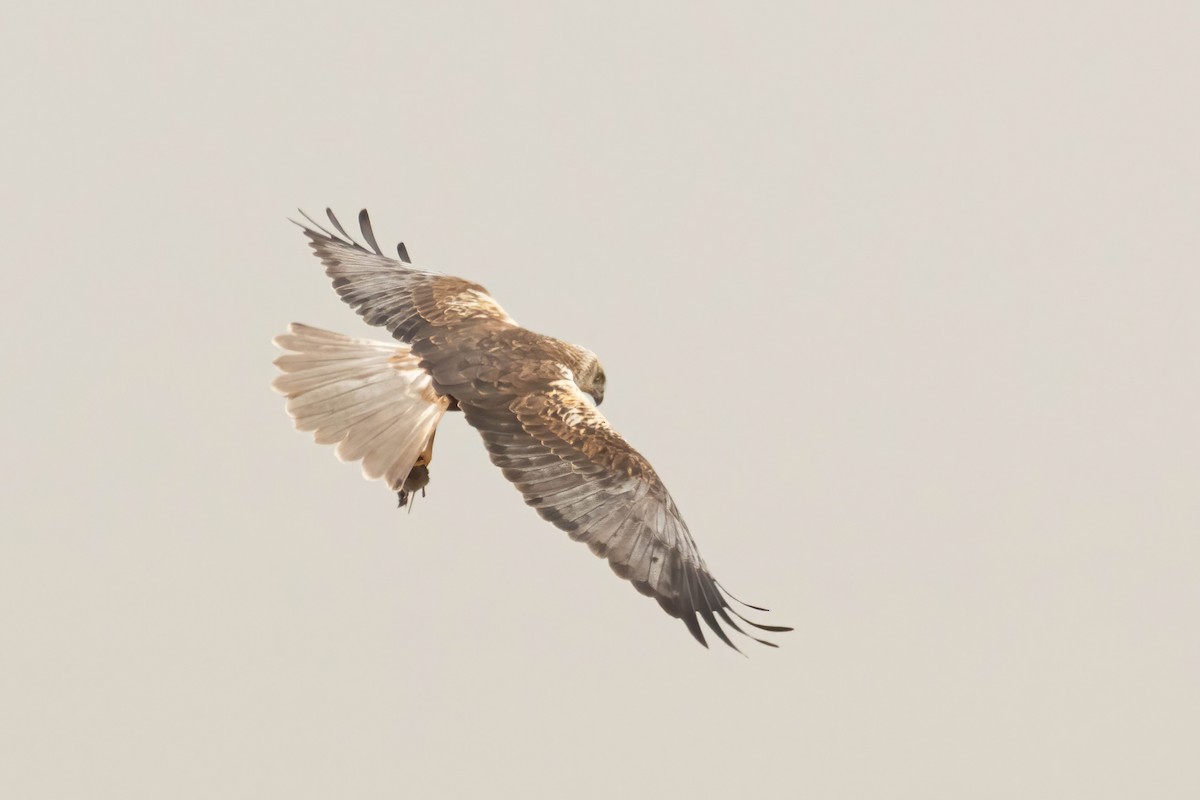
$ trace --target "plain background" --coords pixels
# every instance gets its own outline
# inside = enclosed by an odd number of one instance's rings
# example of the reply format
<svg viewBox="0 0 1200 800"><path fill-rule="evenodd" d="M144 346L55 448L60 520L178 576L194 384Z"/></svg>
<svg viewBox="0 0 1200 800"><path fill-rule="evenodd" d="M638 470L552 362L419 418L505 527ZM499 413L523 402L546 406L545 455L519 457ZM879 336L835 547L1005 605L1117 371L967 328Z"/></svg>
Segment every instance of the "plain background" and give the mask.
<svg viewBox="0 0 1200 800"><path fill-rule="evenodd" d="M1199 796L1200 328L1200 7L1193 3L830 3L740 4L37 4L8 9L2 39L4 533L0 565L0 795L7 798L524 797L1106 798ZM778 651L701 650L681 626L524 506L459 417L442 426L429 497L403 515L391 494L292 429L271 381L272 337L294 320L379 339L338 300L288 215L329 205L348 217L369 206L382 242L404 239L417 262L483 282L522 324L593 348L607 365L609 419L658 466L719 579L796 630Z"/></svg>

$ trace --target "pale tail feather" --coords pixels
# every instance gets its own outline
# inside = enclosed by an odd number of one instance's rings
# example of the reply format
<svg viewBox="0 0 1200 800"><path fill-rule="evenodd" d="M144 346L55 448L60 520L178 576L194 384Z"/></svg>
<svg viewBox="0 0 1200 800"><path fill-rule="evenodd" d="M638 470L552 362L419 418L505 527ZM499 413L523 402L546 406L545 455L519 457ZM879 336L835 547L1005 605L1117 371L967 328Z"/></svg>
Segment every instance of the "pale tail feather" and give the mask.
<svg viewBox="0 0 1200 800"><path fill-rule="evenodd" d="M293 322L288 333L276 337L273 343L289 352L273 362L283 372L273 382L273 389L287 396L287 410L300 430L313 432L318 444L337 444L337 456L344 461L362 460L364 477L373 480L383 477L392 490L399 490L421 453L430 445L437 426L449 403L433 391L430 376L405 344L356 339Z"/></svg>

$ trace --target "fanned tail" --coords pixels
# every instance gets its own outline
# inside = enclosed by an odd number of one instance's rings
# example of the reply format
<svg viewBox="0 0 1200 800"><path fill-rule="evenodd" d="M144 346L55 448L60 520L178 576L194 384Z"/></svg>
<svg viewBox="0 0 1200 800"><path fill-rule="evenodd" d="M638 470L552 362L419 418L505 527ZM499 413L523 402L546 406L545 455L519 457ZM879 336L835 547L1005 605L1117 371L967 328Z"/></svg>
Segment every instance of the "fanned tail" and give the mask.
<svg viewBox="0 0 1200 800"><path fill-rule="evenodd" d="M433 391L431 378L407 345L356 339L293 322L288 332L275 338L274 343L289 352L273 362L283 372L273 382L273 389L287 396L287 409L299 430L313 431L318 444L337 444L337 456L343 461L362 461L363 476L371 480L383 478L392 490L400 491L419 460L426 462L434 434L449 401Z"/></svg>

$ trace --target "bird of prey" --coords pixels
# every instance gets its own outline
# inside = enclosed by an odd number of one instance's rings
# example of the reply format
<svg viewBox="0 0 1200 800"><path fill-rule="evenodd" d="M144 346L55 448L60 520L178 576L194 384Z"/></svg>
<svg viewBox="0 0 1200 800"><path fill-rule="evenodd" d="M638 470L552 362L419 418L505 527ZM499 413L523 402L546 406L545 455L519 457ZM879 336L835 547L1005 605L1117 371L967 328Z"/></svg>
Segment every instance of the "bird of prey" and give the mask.
<svg viewBox="0 0 1200 800"><path fill-rule="evenodd" d="M522 328L479 284L412 265L403 242L397 246L398 260L382 254L365 209L358 215L362 236L370 249L357 243L327 208L331 231L302 213L308 224L299 223L339 295L369 324L386 328L399 343L356 339L296 323L273 341L288 353L274 361L281 372L272 386L287 397L286 407L299 430L314 432L317 443L336 444L339 459L361 462L366 479L383 478L404 506L426 488L436 428L447 411L460 411L481 436L492 461L540 515L608 561L613 571L685 624L694 638L707 647L698 616L724 643L738 650L721 624L756 641L777 646L746 632L734 619L763 631L784 632L792 629L750 622L728 602L735 599L710 574L673 500L648 461L628 444L595 408L603 401L607 379L596 355L584 348Z"/></svg>

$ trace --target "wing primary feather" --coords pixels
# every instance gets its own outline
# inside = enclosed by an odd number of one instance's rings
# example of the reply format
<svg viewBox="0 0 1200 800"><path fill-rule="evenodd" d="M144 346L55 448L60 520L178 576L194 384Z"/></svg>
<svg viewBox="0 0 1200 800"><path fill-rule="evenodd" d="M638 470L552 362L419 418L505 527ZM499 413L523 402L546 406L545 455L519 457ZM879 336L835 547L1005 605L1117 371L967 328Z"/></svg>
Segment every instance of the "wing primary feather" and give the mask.
<svg viewBox="0 0 1200 800"><path fill-rule="evenodd" d="M705 648L710 647L706 641L700 626L693 611L686 609L681 613L681 617L692 636Z"/></svg>
<svg viewBox="0 0 1200 800"><path fill-rule="evenodd" d="M376 240L367 209L364 208L360 211L358 219L362 234L368 244L376 254L382 256L383 254Z"/></svg>
<svg viewBox="0 0 1200 800"><path fill-rule="evenodd" d="M334 234L317 222L305 212L301 209L297 209L302 216L318 231L332 239L337 239L336 235ZM300 226L308 229L307 226L302 225Z"/></svg>
<svg viewBox="0 0 1200 800"><path fill-rule="evenodd" d="M686 565L681 567L685 572L683 576L683 583L690 602L685 608L681 602L680 616L690 632L697 641L706 648L708 648L708 644L696 617L696 604L692 595L690 583L686 574Z"/></svg>
<svg viewBox="0 0 1200 800"><path fill-rule="evenodd" d="M778 648L778 645L772 642L758 638L746 632L729 617L724 608L719 607L714 609L716 614L722 618L732 629L752 640L767 646Z"/></svg>
<svg viewBox="0 0 1200 800"><path fill-rule="evenodd" d="M709 626L725 644L740 654L745 655L732 641L718 623L713 613L711 601L703 586L699 575L694 572L688 572L688 581L694 588L693 596L698 592L701 602L696 604L701 615Z"/></svg>
<svg viewBox="0 0 1200 800"><path fill-rule="evenodd" d="M411 263L411 259L410 259L406 248L404 242L399 242L397 245L397 252L400 260L406 263Z"/></svg>
<svg viewBox="0 0 1200 800"><path fill-rule="evenodd" d="M789 632L794 630L793 628L784 626L775 626L759 624L746 618L731 607L728 610L744 622L758 629L770 632Z"/></svg>
<svg viewBox="0 0 1200 800"><path fill-rule="evenodd" d="M741 600L734 595L714 578L714 583L727 595L732 599L744 606L758 611L769 612L769 609L754 605Z"/></svg>
<svg viewBox="0 0 1200 800"><path fill-rule="evenodd" d="M744 636L761 644L773 647L779 647L776 644L749 634L730 618L726 611L729 605L721 594L714 578L710 584L704 583L702 587L715 613L734 630Z"/></svg>
<svg viewBox="0 0 1200 800"><path fill-rule="evenodd" d="M348 242L359 249L363 249L346 231L336 217L331 208L327 207L326 211L330 221Z"/></svg>

